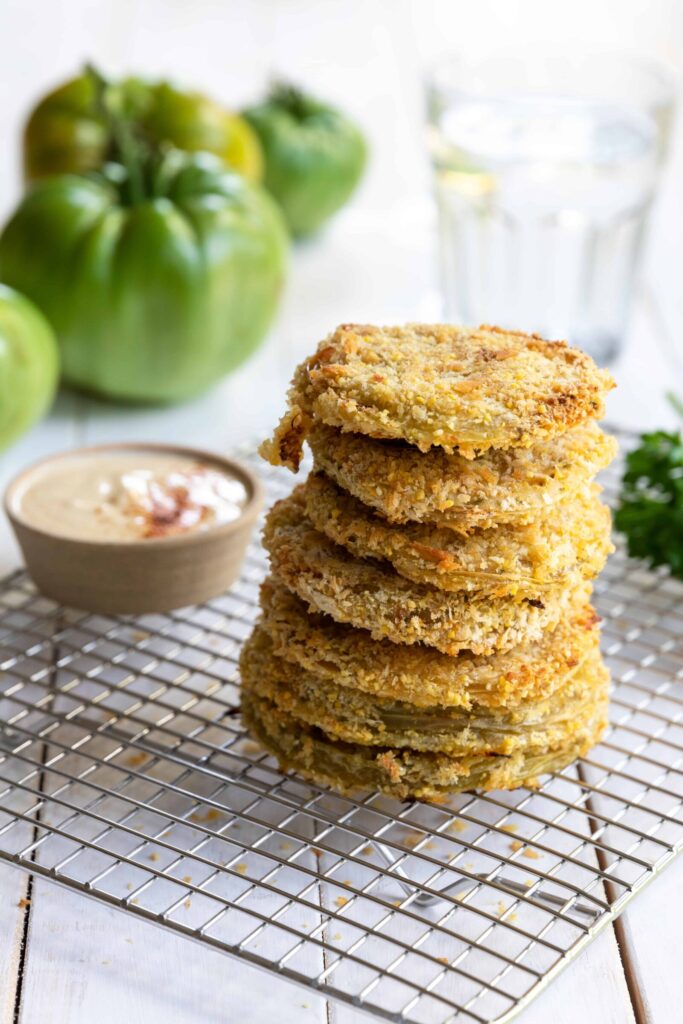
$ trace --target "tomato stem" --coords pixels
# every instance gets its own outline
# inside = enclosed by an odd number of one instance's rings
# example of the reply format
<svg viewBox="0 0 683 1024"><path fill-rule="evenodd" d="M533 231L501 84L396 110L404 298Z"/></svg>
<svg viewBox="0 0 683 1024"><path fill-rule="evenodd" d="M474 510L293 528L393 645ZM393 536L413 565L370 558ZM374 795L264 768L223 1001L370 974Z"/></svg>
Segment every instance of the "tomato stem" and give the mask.
<svg viewBox="0 0 683 1024"><path fill-rule="evenodd" d="M93 84L95 105L108 130L114 152L115 159L122 164L126 172L128 198L131 204L141 202L145 197L144 178L140 147L134 136L129 119L114 107L111 101L111 84L93 64L88 63L85 69Z"/></svg>
<svg viewBox="0 0 683 1024"><path fill-rule="evenodd" d="M303 121L310 115L313 102L301 89L289 83L281 81L274 81L271 85L268 98L272 103L283 108L297 120Z"/></svg>

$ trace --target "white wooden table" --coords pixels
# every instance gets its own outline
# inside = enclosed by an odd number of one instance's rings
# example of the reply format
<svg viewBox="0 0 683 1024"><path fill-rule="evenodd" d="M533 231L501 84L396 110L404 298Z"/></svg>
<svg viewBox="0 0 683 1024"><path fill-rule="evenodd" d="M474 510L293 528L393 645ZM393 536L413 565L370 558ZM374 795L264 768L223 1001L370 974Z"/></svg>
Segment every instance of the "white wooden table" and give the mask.
<svg viewBox="0 0 683 1024"><path fill-rule="evenodd" d="M52 415L0 459L0 485L26 463L50 452L79 444L136 439L190 442L223 451L264 434L276 419L293 365L335 324L348 320L388 322L439 317L433 284L433 242L424 197L426 174L419 136L419 73L422 62L450 45L473 49L497 37L527 40L560 33L564 41L586 37L608 46L645 44L683 63L683 7L674 0L644 6L636 0L580 0L564 9L535 0L512 6L485 0L475 5L437 0L368 0L360 6L337 0L315 5L311 0L227 0L223 3L111 0L95 5L85 0L7 0L0 11L0 52L4 100L0 108L0 207L7 212L17 194L16 153L4 143L17 132L22 113L38 90L67 74L89 53L111 68L146 69L199 81L219 94L241 99L250 94L273 67L312 82L356 111L374 140L374 162L356 204L323 239L297 250L281 315L267 343L250 363L203 399L168 411L118 409L71 394L61 394ZM0 865L0 1024L216 1024L314 1021L318 1024L354 1024L368 1018L114 911ZM640 895L615 928L608 928L520 1017L521 1024L673 1024L682 1018L683 859ZM683 206L678 195L683 179L679 146L660 208L644 286L637 299L628 348L615 371L620 387L610 400L609 418L633 429L674 425L675 418L663 399L665 389L683 390L683 302L678 274L683 263ZM0 574L18 565L18 554L4 522L0 523Z"/></svg>

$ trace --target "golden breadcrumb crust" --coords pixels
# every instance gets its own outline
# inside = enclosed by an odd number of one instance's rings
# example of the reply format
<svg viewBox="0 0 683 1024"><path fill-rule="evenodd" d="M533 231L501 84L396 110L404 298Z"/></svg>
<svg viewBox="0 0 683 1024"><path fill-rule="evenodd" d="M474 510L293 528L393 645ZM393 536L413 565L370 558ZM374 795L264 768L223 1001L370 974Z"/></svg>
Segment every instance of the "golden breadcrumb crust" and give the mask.
<svg viewBox="0 0 683 1024"><path fill-rule="evenodd" d="M259 626L243 647L240 659L242 686L308 725L322 729L330 738L352 743L446 753L457 756L476 754L512 754L519 750L527 752L546 752L566 746L576 731L576 724L594 711L606 698L609 677L597 650L593 650L549 698L527 702L512 709L480 709L468 712L456 707L417 709L410 703L384 700L303 670L297 665L276 655L268 633Z"/></svg>
<svg viewBox="0 0 683 1024"><path fill-rule="evenodd" d="M562 435L526 448L493 449L474 460L465 459L459 453L447 454L443 449L433 448L424 453L402 441L383 441L314 423L308 437L316 469L321 470L341 487L392 522L427 522L460 530L491 526L503 522L525 522L569 499L613 460L617 450L616 440L602 431L595 422L588 422Z"/></svg>
<svg viewBox="0 0 683 1024"><path fill-rule="evenodd" d="M513 789L524 785L535 786L539 775L560 770L588 751L601 737L607 724L607 701L598 702L587 714L576 719L574 729L564 745L548 752L516 752L510 755L480 754L460 756L388 747L375 747L330 739L321 729L307 725L247 688L242 693L242 714L244 722L259 742L276 757L282 770L293 770L312 782L349 794L370 790L377 790L401 800L413 798L442 803L451 793L467 790Z"/></svg>
<svg viewBox="0 0 683 1024"><path fill-rule="evenodd" d="M297 368L289 393L289 407L272 440L262 446L261 453L271 463L298 469L302 444L314 421L377 438L402 439L425 452L435 445L450 453L457 449L468 459L492 448L527 447L537 441L552 438L590 419L604 416L604 397L615 384L607 371L599 370L587 354L562 342L488 326L472 329L459 326L414 324L398 327L343 324L318 346L316 353Z"/></svg>
<svg viewBox="0 0 683 1024"><path fill-rule="evenodd" d="M577 598L577 589L586 585L578 575L540 598L501 597L480 599L465 592L449 593L426 584L414 583L399 575L386 563L358 559L315 529L306 518L303 486L298 486L290 496L276 503L268 515L263 535L264 544L269 553L273 575L316 610L330 615L335 619L370 631L375 639L387 638L398 644L425 643L451 655L467 648L477 654L488 654L538 639L544 629L553 628Z"/></svg>
<svg viewBox="0 0 683 1024"><path fill-rule="evenodd" d="M546 631L534 642L517 646L512 651L477 657L466 650L453 657L421 644L399 645L385 639L375 641L369 632L336 622L327 615L308 611L304 602L271 577L261 587L262 625L269 635L276 655L320 678L388 700L408 702L416 709L449 706L469 710L473 708L515 708L524 703L549 697L599 644L598 616L586 601L570 606L554 630Z"/></svg>
<svg viewBox="0 0 683 1024"><path fill-rule="evenodd" d="M306 512L314 527L358 557L387 560L400 575L418 583L427 583L441 590L476 592L477 597L512 595L538 597L577 575L590 580L600 572L613 548L610 541L611 519L609 509L598 500L598 485L587 486L554 511L525 525L502 524L497 527L477 530L464 536L448 528L421 524L392 525L377 515L322 474L309 475L304 487Z"/></svg>

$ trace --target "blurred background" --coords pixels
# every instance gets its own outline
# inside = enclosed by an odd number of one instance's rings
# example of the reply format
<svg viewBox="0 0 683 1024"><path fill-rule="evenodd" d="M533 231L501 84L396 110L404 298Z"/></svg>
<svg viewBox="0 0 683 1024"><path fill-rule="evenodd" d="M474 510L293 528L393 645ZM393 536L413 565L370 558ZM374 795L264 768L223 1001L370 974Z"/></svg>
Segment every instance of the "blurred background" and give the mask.
<svg viewBox="0 0 683 1024"><path fill-rule="evenodd" d="M660 57L683 71L683 8L674 0L580 0L566 6L535 0L478 0L477 4L461 0L214 0L148 0L144 5L126 0L4 0L0 13L4 102L0 111L2 195L2 212L7 214L19 194L19 155L10 142L19 138L23 120L36 99L51 86L73 75L86 59L95 59L110 75L139 71L151 77L168 77L199 87L236 108L259 97L269 77L281 76L306 86L347 109L362 123L372 144L372 163L354 202L356 211L399 214L422 197L429 186L429 168L424 145L423 77L433 62L446 53L481 55L515 43L591 48L599 52L636 51Z"/></svg>
<svg viewBox="0 0 683 1024"><path fill-rule="evenodd" d="M260 98L273 77L288 79L340 108L361 127L369 147L368 169L350 201L319 233L293 245L287 283L274 324L256 354L202 397L164 409L118 406L72 392L61 393L51 415L0 456L2 478L44 453L77 444L126 439L180 440L224 451L265 434L283 407L284 389L296 362L340 321L393 323L442 317L437 268L436 214L425 134L424 77L441 56L455 53L478 59L504 45L524 44L542 54L549 47L603 54L632 51L664 61L675 71L683 72L683 5L674 0L577 0L571 5L548 4L542 0L362 0L145 0L5 0L0 7L0 65L4 84L0 113L0 214L4 222L22 195L20 136L28 113L45 92L77 73L87 59L111 77L133 74L170 79L201 90L236 111ZM659 190L625 347L613 368L620 385L612 400L609 417L618 424L639 428L670 425L676 417L661 398L666 387L682 390L683 346L679 329L683 301L678 277L683 259L683 121L675 121L670 155ZM5 563L0 569L10 568L13 550L4 543Z"/></svg>

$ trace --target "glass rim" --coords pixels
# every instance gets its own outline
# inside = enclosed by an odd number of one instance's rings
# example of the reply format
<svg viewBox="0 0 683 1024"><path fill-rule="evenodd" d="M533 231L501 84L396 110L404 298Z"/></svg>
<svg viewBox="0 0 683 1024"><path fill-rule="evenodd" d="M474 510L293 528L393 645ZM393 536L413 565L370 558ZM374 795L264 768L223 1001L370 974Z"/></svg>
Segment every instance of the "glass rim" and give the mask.
<svg viewBox="0 0 683 1024"><path fill-rule="evenodd" d="M500 61L523 57L527 66L538 68L546 66L550 69L556 69L558 56L567 64L595 64L595 71L631 70L649 79L638 86L643 90L655 88L659 94L657 98L660 104L671 105L675 103L683 82L683 75L670 61L646 52L635 50L607 50L589 47L573 47L531 44L522 44L504 46L475 56L456 50L440 54L423 72L424 83L427 90L444 98L451 96L475 96L492 98L500 95L501 86L493 85L489 88L456 80L455 75L458 71L484 71L488 67L500 67ZM577 88L576 95L582 95Z"/></svg>

